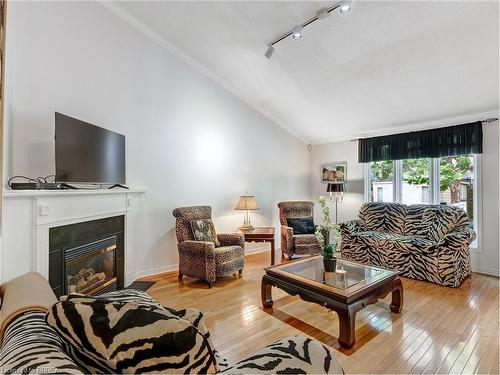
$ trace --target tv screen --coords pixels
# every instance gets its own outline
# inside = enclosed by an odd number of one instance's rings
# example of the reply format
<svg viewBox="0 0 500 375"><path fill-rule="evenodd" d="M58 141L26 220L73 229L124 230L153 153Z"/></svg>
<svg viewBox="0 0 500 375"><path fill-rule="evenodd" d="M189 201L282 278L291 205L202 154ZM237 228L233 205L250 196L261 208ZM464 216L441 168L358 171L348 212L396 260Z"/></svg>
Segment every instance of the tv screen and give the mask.
<svg viewBox="0 0 500 375"><path fill-rule="evenodd" d="M90 183L113 184L125 184L125 136L85 122L56 112L55 117L55 142L56 182Z"/></svg>

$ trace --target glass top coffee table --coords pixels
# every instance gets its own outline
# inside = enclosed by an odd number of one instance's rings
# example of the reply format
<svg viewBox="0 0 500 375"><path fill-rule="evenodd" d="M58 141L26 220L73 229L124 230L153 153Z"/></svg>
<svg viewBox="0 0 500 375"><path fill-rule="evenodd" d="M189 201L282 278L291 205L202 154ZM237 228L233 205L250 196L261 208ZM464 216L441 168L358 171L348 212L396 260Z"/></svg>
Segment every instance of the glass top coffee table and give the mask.
<svg viewBox="0 0 500 375"><path fill-rule="evenodd" d="M266 268L262 281L261 291L262 303L265 308L271 308L273 303L271 295L271 287L275 286L292 295L299 295L303 300L320 304L338 313L340 330L338 341L342 347L351 348L355 342L355 316L357 312L367 306L392 293L391 311L395 313L401 312L403 301L403 288L397 272L386 269L345 260L337 259L336 272L325 272L323 266L323 256L314 256L291 262Z"/></svg>

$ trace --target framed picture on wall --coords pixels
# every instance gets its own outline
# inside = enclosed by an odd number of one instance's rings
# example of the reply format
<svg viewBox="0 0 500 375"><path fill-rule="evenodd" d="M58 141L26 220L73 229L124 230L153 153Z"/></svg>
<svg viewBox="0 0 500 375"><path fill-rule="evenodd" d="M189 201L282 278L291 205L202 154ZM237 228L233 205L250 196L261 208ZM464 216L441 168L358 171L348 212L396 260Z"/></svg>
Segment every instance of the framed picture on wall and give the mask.
<svg viewBox="0 0 500 375"><path fill-rule="evenodd" d="M321 179L322 183L345 183L346 181L347 163L344 161L340 162L336 162L321 164Z"/></svg>

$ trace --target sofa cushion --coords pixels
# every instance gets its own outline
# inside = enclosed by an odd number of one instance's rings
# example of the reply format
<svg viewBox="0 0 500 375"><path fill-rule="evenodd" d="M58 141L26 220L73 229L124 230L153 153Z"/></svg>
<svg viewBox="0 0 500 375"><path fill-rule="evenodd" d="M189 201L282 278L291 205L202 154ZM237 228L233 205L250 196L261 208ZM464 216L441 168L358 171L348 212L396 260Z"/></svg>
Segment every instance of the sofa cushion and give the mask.
<svg viewBox="0 0 500 375"><path fill-rule="evenodd" d="M3 343L0 352L0 363L1 373L8 374L14 373L25 374L31 373L36 374L52 373L59 374L83 374L83 372L64 350L62 343L57 333L49 326L45 323L45 317L46 313L41 311L24 311L11 320L5 330Z"/></svg>
<svg viewBox="0 0 500 375"><path fill-rule="evenodd" d="M237 246L235 245L233 246L222 246L215 249L215 260L217 264L222 264L231 261L235 259L238 259L244 256L244 250L241 246Z"/></svg>
<svg viewBox="0 0 500 375"><path fill-rule="evenodd" d="M422 222L418 235L434 241L439 241L447 234L457 229L462 229L467 227L469 223L469 220L466 213L460 208L448 205L435 205L433 206L428 206L424 212L422 218Z"/></svg>
<svg viewBox="0 0 500 375"><path fill-rule="evenodd" d="M425 238L417 236L407 236L396 234L372 231L364 231L356 234L359 238L363 240L367 246L383 251L384 249L391 250L396 250L402 252L419 252L430 253L437 249L438 244L434 241L429 240Z"/></svg>
<svg viewBox="0 0 500 375"><path fill-rule="evenodd" d="M314 234L315 230L315 227L314 222L312 217L308 217L304 218L287 218L287 225L293 229L293 234L297 235L310 234Z"/></svg>
<svg viewBox="0 0 500 375"><path fill-rule="evenodd" d="M319 342L310 338L296 336L282 339L264 348L248 358L241 361L235 365L228 368L222 372L232 374L340 374L344 374L344 371L328 348L323 345Z"/></svg>
<svg viewBox="0 0 500 375"><path fill-rule="evenodd" d="M362 222L362 224L367 230L372 231L391 232L389 233L403 234L407 210L407 206L403 204L374 202L375 203L367 203L362 206L359 213L359 217Z"/></svg>
<svg viewBox="0 0 500 375"><path fill-rule="evenodd" d="M293 242L295 246L306 245L315 245L319 244L314 234L305 234L301 235L294 235L292 238Z"/></svg>
<svg viewBox="0 0 500 375"><path fill-rule="evenodd" d="M181 242L189 240L194 240L191 225L191 220L205 219L210 219L212 216L212 210L210 206L190 206L188 207L181 207L173 209L173 214L176 219L176 235L178 242Z"/></svg>
<svg viewBox="0 0 500 375"><path fill-rule="evenodd" d="M320 253L320 247L316 238L314 234L306 234L302 235L293 235L292 238L294 253L298 255L315 254Z"/></svg>
<svg viewBox="0 0 500 375"><path fill-rule="evenodd" d="M422 225L422 220L425 210L430 206L425 204L415 204L413 205L408 205L407 210L406 219L404 225L404 230L403 235L418 235L421 229Z"/></svg>
<svg viewBox="0 0 500 375"><path fill-rule="evenodd" d="M314 209L314 202L310 201L286 201L284 202L280 202L278 203L280 222L281 225L286 226L287 224L287 218L293 218L310 217L314 216L313 207Z"/></svg>
<svg viewBox="0 0 500 375"><path fill-rule="evenodd" d="M52 306L47 316L47 323L56 330L69 348L70 353L74 354L78 351L82 353L78 358L80 366L90 373L142 373L175 371L181 373L216 373L216 364L214 356L205 337L188 321L180 318L169 312L152 309L136 303L111 301L96 299L92 301L79 301L70 299L65 301L61 301Z"/></svg>
<svg viewBox="0 0 500 375"><path fill-rule="evenodd" d="M191 220L190 223L194 239L198 241L214 242L216 247L220 245L217 236L214 223L211 219L197 219L195 220Z"/></svg>

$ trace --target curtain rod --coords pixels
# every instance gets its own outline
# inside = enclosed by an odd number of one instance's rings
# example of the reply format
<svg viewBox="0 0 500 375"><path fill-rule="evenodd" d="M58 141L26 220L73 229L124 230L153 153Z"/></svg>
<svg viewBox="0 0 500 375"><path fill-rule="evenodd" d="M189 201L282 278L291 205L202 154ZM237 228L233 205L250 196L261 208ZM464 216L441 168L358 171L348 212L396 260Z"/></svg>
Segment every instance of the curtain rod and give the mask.
<svg viewBox="0 0 500 375"><path fill-rule="evenodd" d="M484 123L491 123L499 120L498 118L494 117L483 120L477 120ZM357 139L352 139L349 141L354 142L355 142L363 138L355 138ZM430 130L428 129L422 129L425 130ZM415 132L420 130L417 130L413 132ZM392 133L395 134L399 134L397 133ZM473 122L472 120L471 122ZM453 126L452 124L451 126ZM371 138L370 136L369 138ZM411 131L410 132L411 134Z"/></svg>

